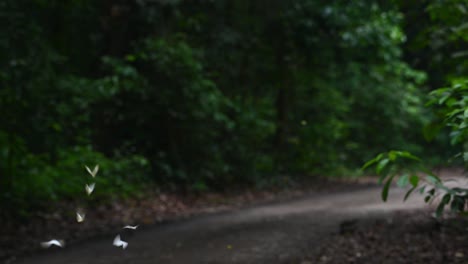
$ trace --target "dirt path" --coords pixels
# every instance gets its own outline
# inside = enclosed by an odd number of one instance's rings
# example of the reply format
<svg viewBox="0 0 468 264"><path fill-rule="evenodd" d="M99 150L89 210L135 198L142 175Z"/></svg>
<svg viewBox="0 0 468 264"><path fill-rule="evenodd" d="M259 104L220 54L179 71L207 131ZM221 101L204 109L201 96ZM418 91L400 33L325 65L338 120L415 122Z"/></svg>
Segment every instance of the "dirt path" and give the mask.
<svg viewBox="0 0 468 264"><path fill-rule="evenodd" d="M60 250L50 250L38 255L15 261L13 263L55 264L126 263L233 263L288 263L288 259L293 259L314 248L326 236L337 232L352 219L367 218L401 210L407 210L425 207L420 196L414 196L405 203L401 202L405 191L395 188L391 190L389 202L385 203L380 202L380 187L369 187L359 190L344 192L315 195L287 202L259 206L220 214L200 216L195 218L152 227L142 227L131 234L123 235L123 240L130 242L126 251L112 246L113 237L106 237L77 245L72 245Z"/></svg>

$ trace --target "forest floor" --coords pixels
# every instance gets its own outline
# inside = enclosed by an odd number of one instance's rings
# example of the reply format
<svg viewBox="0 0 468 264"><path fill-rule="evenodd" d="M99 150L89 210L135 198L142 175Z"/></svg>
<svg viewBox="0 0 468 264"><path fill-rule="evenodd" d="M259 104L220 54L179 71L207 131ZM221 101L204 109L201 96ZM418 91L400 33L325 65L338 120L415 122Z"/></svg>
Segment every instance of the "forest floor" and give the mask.
<svg viewBox="0 0 468 264"><path fill-rule="evenodd" d="M413 212L400 212L374 218L356 219L352 223L354 227L343 230L326 238L317 250L306 252L302 256L286 263L376 263L382 264L403 263L413 264L460 263L468 263L468 238L467 234L468 218L451 217L440 220L431 217L431 211L425 210L421 210Z"/></svg>
<svg viewBox="0 0 468 264"><path fill-rule="evenodd" d="M141 263L294 263L298 264L321 263L468 263L468 237L463 234L468 225L464 219L449 218L442 221L434 219L419 196L415 196L405 203L401 201L405 190L393 188L387 204L380 201L380 187L375 185L375 180L367 178L357 181L320 181L310 187L298 186L289 190L264 192L247 191L229 195L209 194L193 197L159 194L143 199L127 200L102 207L90 208L85 223L77 224L70 212L40 215L25 224L11 224L0 232L0 255L5 263ZM66 238L68 245L63 249L38 250L39 242L52 238ZM111 246L116 234L122 234L122 239L129 242L129 247L125 250ZM140 224L136 231L121 230L122 225ZM447 176L462 176L460 171L443 172Z"/></svg>

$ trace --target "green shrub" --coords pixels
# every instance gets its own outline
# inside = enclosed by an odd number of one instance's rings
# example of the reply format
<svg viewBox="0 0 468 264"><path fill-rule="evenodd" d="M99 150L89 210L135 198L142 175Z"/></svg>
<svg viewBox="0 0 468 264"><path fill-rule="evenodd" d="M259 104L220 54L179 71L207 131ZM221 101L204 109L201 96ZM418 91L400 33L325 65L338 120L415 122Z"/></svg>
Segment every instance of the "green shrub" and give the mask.
<svg viewBox="0 0 468 264"><path fill-rule="evenodd" d="M76 147L60 150L53 161L46 155L36 155L26 152L17 152L18 156L14 157L13 164L7 164L9 150L2 149L2 158L0 162L0 168L9 178L9 182L2 181L1 206L5 208L5 213L14 213L27 214L30 210L40 207L47 207L49 202L58 201L73 201L85 199L104 202L112 198L121 197L136 194L146 182L145 180L149 172L149 165L146 159L140 156L133 156L110 159L88 147ZM91 178L85 170L85 165L93 166L99 163L100 171L96 178ZM88 197L85 192L85 184L96 182L96 189L92 196Z"/></svg>
<svg viewBox="0 0 468 264"><path fill-rule="evenodd" d="M466 215L468 210L468 188L455 183L455 186L449 187L444 180L433 173L422 164L420 159L405 151L391 151L387 153L382 153L366 163L363 167L375 166L377 174L381 175L380 182L385 182L382 192L382 199L386 201L389 189L394 178L398 177L398 186L405 187L411 183L411 187L404 198L405 200L412 194L414 190L419 189L420 193L425 195L424 201L427 203L434 201L439 195L440 197L436 211L436 216L441 216L446 206L450 207L451 211ZM434 106L441 119L439 126L429 126L426 130L426 135L434 135L438 133L441 127L446 126L451 130L450 136L452 145L459 145L462 149L460 153L456 154L454 158L462 160L466 168L468 163L468 79L457 79L453 81L451 86L433 91L430 95L431 97L428 104ZM418 172L423 172L424 176L420 176ZM413 162L407 163L408 159Z"/></svg>

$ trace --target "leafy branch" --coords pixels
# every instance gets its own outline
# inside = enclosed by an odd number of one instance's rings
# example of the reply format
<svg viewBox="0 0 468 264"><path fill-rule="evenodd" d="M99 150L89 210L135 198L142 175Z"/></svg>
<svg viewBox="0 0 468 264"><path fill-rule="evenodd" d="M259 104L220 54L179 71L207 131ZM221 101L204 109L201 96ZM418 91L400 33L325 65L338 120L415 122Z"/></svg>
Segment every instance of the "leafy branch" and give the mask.
<svg viewBox="0 0 468 264"><path fill-rule="evenodd" d="M468 215L468 188L464 188L459 183L455 183L455 187L446 185L448 181L444 181L439 177L424 166L419 158L406 151L397 151L393 150L378 155L364 164L363 169L371 167L375 167L376 174L379 175L379 183L384 183L381 196L383 201L387 201L389 189L394 178L398 176L397 185L401 187L411 186L404 198L405 202L417 188L420 194L425 194L424 202L431 203L438 197L443 196L438 202L436 213L437 217L441 216L446 206L450 206L451 211L459 214ZM432 136L438 134L442 127L448 127L451 131L450 136L452 145L462 145L463 151L454 156L457 157L462 157L465 164L468 160L467 144L468 128L468 79L461 79L453 81L450 87L441 88L430 93L429 106L437 106L440 119L439 124L426 127L425 133L426 139L432 139L426 135Z"/></svg>

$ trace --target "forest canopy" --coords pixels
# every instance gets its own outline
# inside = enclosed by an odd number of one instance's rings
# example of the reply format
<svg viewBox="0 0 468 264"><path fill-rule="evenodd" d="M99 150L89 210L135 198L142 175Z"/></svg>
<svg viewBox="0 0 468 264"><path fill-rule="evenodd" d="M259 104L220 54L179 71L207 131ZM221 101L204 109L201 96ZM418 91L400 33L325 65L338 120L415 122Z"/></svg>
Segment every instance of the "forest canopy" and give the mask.
<svg viewBox="0 0 468 264"><path fill-rule="evenodd" d="M207 191L222 190L245 185L261 188L301 177L348 174L378 153L392 149L406 149L436 165L457 151L449 143L448 133L423 137L424 128L436 124L437 115L425 107L428 92L467 78L468 3L464 0L437 1L411 1L239 0L235 1L121 0L96 1L92 0L5 0L0 3L0 111L3 115L0 127L0 192L3 209L26 209L62 198L72 199L82 192L84 165L98 164L103 168L97 183L102 191L92 199L101 199L136 193L149 182L170 190Z"/></svg>

